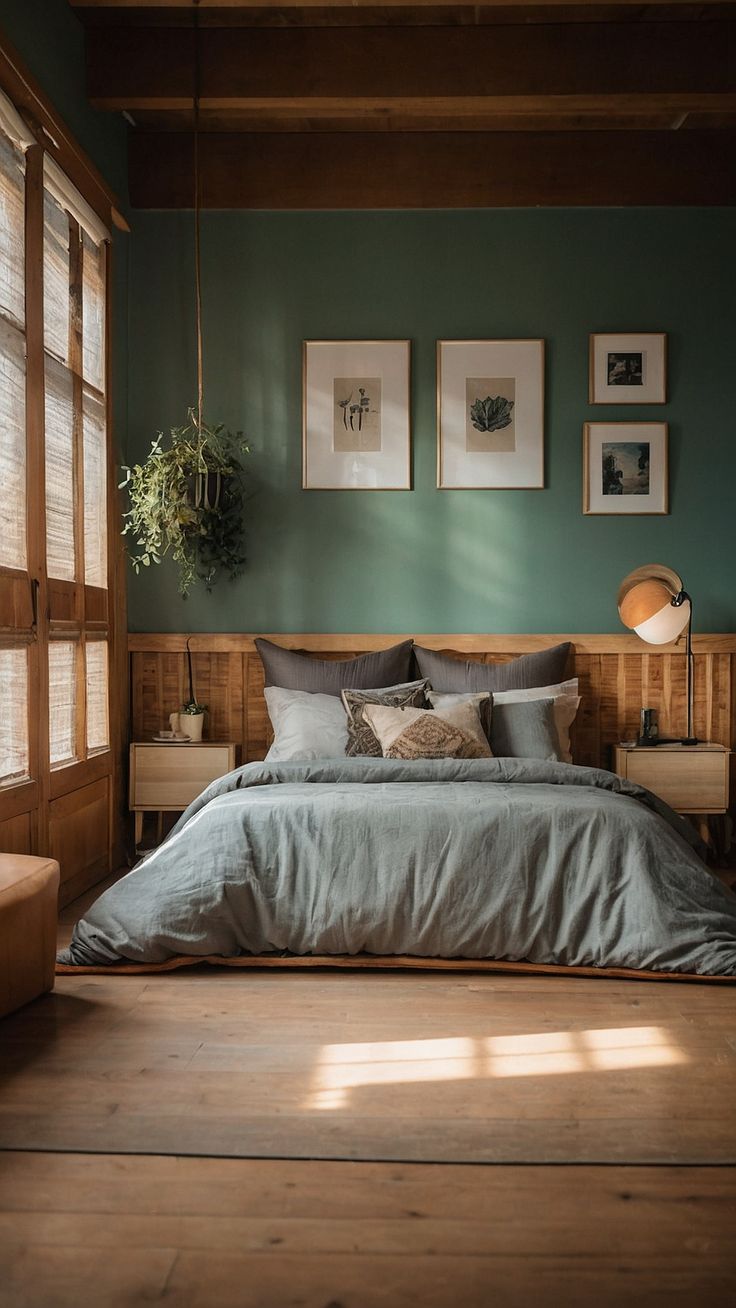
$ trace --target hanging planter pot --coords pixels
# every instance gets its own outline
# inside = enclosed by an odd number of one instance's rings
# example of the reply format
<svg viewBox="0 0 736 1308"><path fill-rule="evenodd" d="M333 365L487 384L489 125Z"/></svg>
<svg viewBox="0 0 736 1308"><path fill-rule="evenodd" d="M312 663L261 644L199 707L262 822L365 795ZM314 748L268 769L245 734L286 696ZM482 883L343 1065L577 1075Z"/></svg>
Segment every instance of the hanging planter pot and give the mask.
<svg viewBox="0 0 736 1308"><path fill-rule="evenodd" d="M197 580L203 580L208 591L222 572L234 579L244 568L245 494L242 457L249 451L241 432L234 434L220 426L213 428L198 423L194 411L190 409L188 425L157 435L144 462L123 469L126 478L121 484L128 492L131 506L124 515L124 532L136 543L130 554L135 573L158 562L169 552L180 568L180 592L186 596Z"/></svg>
<svg viewBox="0 0 736 1308"><path fill-rule="evenodd" d="M189 482L189 493L195 510L215 510L219 509L223 485L223 476L221 472L198 473Z"/></svg>

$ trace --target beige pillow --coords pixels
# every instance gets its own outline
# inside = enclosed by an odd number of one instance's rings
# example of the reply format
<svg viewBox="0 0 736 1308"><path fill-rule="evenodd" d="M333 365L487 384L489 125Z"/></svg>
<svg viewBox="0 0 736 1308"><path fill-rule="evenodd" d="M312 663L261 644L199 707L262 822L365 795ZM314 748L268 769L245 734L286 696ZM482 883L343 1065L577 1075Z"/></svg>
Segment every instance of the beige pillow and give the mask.
<svg viewBox="0 0 736 1308"><path fill-rule="evenodd" d="M491 750L483 730L477 707L471 703L463 703L440 715L437 711L408 708L399 709L376 705L366 705L363 712L380 743L384 757L407 759L446 758L470 758L491 757Z"/></svg>
<svg viewBox="0 0 736 1308"><path fill-rule="evenodd" d="M426 698L430 703L432 708L445 715L448 710L452 710L460 704L469 703L475 705L479 714L484 733L489 741L491 733L491 721L493 698L491 692L469 692L449 693L435 692L430 689L426 691Z"/></svg>
<svg viewBox="0 0 736 1308"><path fill-rule="evenodd" d="M497 692L493 692L493 700L499 704L550 698L554 699L554 716L559 738L560 759L568 763L573 762L570 750L570 729L574 721L581 701L578 692L578 678L573 678L563 682L548 686Z"/></svg>

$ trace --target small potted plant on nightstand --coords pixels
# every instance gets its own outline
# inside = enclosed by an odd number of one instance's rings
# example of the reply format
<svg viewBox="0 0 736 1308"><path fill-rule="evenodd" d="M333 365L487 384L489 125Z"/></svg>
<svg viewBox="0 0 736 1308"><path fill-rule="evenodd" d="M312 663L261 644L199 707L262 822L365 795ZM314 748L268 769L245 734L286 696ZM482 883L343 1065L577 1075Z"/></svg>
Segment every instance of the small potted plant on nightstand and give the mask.
<svg viewBox="0 0 736 1308"><path fill-rule="evenodd" d="M181 706L179 713L179 730L193 741L201 742L204 719L204 715L207 710L207 705L200 704L195 699L191 699Z"/></svg>

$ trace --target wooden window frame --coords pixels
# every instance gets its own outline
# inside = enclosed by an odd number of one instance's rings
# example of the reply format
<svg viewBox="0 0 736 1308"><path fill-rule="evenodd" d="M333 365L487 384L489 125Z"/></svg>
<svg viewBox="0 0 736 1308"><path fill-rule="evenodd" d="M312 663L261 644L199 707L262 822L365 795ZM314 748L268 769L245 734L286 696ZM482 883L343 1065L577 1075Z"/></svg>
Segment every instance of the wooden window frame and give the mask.
<svg viewBox="0 0 736 1308"><path fill-rule="evenodd" d="M29 662L29 768L32 780L0 786L0 849L5 831L12 842L24 816L30 832L30 845L23 850L62 857L62 903L105 873L98 855L84 868L71 853L65 870L59 842L69 851L74 840L62 831L68 816L89 802L90 789L105 784L108 818L104 839L107 867L117 866L123 857L124 823L124 746L127 735L127 673L124 556L114 529L118 505L112 419L112 259L110 239L104 243L104 393L83 378L83 342L73 342L80 359L73 371L75 422L75 527L78 547L73 584L47 578L46 567L44 326L43 322L44 158L52 158L104 226L129 231L118 202L4 37L0 46L0 87L18 110L36 141L26 147L25 213L27 570L0 568L0 643L27 649ZM82 705L86 695L85 640L105 640L108 653L108 746L86 754L86 717L79 713L75 724L79 761L50 768L48 732L48 642L65 637L76 642ZM103 399L105 424L107 588L87 586L84 562L84 490L83 397L86 390ZM81 315L83 248L79 240L75 271Z"/></svg>

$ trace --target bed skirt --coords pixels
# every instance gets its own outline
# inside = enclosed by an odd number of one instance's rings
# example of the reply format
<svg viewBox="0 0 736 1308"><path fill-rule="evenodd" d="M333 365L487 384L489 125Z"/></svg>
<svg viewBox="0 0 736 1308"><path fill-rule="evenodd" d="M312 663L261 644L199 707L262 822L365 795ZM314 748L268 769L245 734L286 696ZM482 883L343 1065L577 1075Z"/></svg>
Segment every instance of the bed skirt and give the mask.
<svg viewBox="0 0 736 1308"><path fill-rule="evenodd" d="M56 963L56 975L138 975L155 974L204 965L234 969L260 969L303 970L316 968L357 971L364 970L415 970L586 977L596 979L615 979L665 982L736 983L736 975L706 975L694 973L660 971L491 960L451 959L411 956L355 955L243 955L232 957L178 955L159 963L120 962L116 964L76 966L62 963Z"/></svg>

